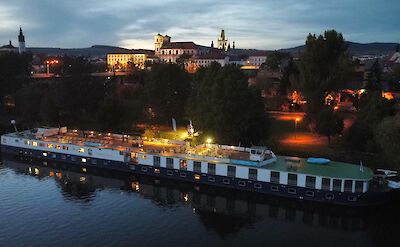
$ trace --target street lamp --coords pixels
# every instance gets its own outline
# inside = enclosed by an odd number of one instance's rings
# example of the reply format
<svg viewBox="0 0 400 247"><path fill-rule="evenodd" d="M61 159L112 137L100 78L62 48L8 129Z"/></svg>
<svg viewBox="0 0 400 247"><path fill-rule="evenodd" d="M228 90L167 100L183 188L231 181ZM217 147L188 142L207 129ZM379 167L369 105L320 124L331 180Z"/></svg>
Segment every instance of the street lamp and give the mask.
<svg viewBox="0 0 400 247"><path fill-rule="evenodd" d="M296 117L295 120L295 139L297 139L297 127L298 123L301 119L298 117Z"/></svg>
<svg viewBox="0 0 400 247"><path fill-rule="evenodd" d="M55 59L53 60L46 60L47 70L47 75L51 74L50 73L50 65L54 64L58 64L59 62L59 61Z"/></svg>

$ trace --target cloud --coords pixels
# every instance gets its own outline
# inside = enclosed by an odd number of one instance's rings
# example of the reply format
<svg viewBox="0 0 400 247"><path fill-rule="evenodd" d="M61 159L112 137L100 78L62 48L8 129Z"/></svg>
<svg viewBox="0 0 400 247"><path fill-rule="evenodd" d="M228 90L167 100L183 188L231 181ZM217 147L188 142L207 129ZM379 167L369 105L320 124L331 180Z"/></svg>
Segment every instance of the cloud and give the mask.
<svg viewBox="0 0 400 247"><path fill-rule="evenodd" d="M355 0L351 1L345 0L327 1L305 0L301 1L291 0L223 0L219 1L203 0L192 1L170 0L137 1L125 0L114 1L98 0L71 0L65 1L43 0L35 0L35 4L28 0L6 0L0 6L0 42L7 43L9 39L15 40L19 25L23 26L26 37L27 46L76 47L85 47L97 44L119 45L130 48L153 48L153 34L160 33L170 35L174 41L193 41L200 44L207 45L216 40L221 29L225 29L228 39L236 41L237 47L246 48L277 49L303 44L308 33L320 33L328 29L335 29L343 33L347 40L362 42L382 41L399 42L400 31L397 26L400 20L397 10L400 6L398 0Z"/></svg>

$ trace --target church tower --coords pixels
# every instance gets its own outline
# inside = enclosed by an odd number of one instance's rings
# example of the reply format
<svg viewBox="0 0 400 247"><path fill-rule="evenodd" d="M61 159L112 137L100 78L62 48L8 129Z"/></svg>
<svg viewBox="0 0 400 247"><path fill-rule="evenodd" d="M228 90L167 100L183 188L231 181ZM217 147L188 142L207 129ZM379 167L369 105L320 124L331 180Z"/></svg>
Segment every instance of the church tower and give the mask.
<svg viewBox="0 0 400 247"><path fill-rule="evenodd" d="M225 36L225 34L224 30L221 30L221 34L219 38L218 37L218 41L217 48L222 50L227 51L228 49L228 40Z"/></svg>
<svg viewBox="0 0 400 247"><path fill-rule="evenodd" d="M164 36L158 33L158 34L154 36L155 52L156 56L158 53L159 55L161 51L160 50L164 42L165 43L170 43L171 37L167 35Z"/></svg>
<svg viewBox="0 0 400 247"><path fill-rule="evenodd" d="M21 54L26 51L25 46L25 38L22 31L22 29L20 26L19 36L18 34L19 48L19 54Z"/></svg>

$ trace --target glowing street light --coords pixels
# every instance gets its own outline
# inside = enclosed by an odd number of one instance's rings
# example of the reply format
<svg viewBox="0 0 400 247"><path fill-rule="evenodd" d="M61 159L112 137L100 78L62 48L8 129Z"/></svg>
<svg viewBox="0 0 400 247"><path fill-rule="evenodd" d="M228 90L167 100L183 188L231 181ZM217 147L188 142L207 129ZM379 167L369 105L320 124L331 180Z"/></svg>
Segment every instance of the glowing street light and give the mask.
<svg viewBox="0 0 400 247"><path fill-rule="evenodd" d="M59 62L59 61L55 59L53 60L46 60L45 62L47 66L47 73L49 76L50 70L49 72L50 66L51 65L60 63Z"/></svg>
<svg viewBox="0 0 400 247"><path fill-rule="evenodd" d="M297 139L297 126L299 121L301 121L301 118L297 117L295 119L295 139Z"/></svg>
<svg viewBox="0 0 400 247"><path fill-rule="evenodd" d="M211 138L207 138L206 140L207 144L211 144L212 143L212 139Z"/></svg>

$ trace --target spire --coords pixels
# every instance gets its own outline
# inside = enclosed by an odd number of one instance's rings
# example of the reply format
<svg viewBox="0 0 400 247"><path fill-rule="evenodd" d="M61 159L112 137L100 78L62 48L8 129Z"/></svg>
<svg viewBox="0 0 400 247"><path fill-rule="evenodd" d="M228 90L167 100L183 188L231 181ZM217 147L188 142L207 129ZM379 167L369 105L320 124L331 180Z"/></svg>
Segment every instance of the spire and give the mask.
<svg viewBox="0 0 400 247"><path fill-rule="evenodd" d="M220 38L221 40L225 40L225 36L224 29L222 29L221 32Z"/></svg>
<svg viewBox="0 0 400 247"><path fill-rule="evenodd" d="M214 44L212 40L211 44L211 48L214 48Z"/></svg>
<svg viewBox="0 0 400 247"><path fill-rule="evenodd" d="M227 51L228 50L230 50L230 43L228 43Z"/></svg>
<svg viewBox="0 0 400 247"><path fill-rule="evenodd" d="M21 42L25 42L24 36L22 30L21 26L20 29L18 37L18 41Z"/></svg>
<svg viewBox="0 0 400 247"><path fill-rule="evenodd" d="M10 39L9 41L9 45L12 46L12 43Z"/></svg>
<svg viewBox="0 0 400 247"><path fill-rule="evenodd" d="M233 41L233 45L232 49L235 49L235 41Z"/></svg>

